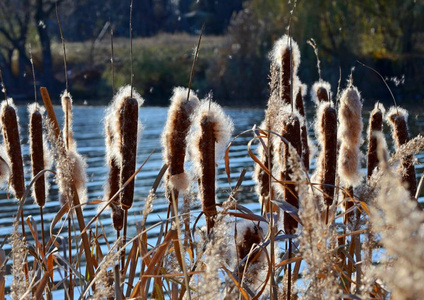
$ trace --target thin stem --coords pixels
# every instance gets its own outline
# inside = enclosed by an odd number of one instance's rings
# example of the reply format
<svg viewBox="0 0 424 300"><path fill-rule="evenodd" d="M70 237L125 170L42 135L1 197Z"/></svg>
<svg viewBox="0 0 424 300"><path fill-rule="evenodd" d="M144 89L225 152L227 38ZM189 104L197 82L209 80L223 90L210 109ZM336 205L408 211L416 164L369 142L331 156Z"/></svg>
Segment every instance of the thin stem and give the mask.
<svg viewBox="0 0 424 300"><path fill-rule="evenodd" d="M57 21L59 28L62 44L63 52L65 77L66 91L69 91L68 78L67 66L66 51L65 42L61 24L58 11L57 1L56 0L55 7Z"/></svg>
<svg viewBox="0 0 424 300"><path fill-rule="evenodd" d="M43 208L44 207L40 206L40 210L41 224L42 241L43 258L44 257L45 259L46 253L45 236L44 227L43 212Z"/></svg>
<svg viewBox="0 0 424 300"><path fill-rule="evenodd" d="M288 266L288 278L287 295L287 300L290 300L291 298L291 284L292 286L291 277L292 270L291 265L291 263L289 263ZM292 255L292 243L291 239L288 239L288 257L289 261Z"/></svg>
<svg viewBox="0 0 424 300"><path fill-rule="evenodd" d="M189 100L193 77L194 77L194 72L198 57L201 41L203 34L205 26L205 24L203 24L201 30L201 31L196 49L195 55L194 57L192 66L191 71L188 88L187 101Z"/></svg>
<svg viewBox="0 0 424 300"><path fill-rule="evenodd" d="M130 32L130 53L131 71L131 76L130 81L131 91L130 96L132 99L133 89L133 75L134 77L133 68L133 55L132 30L132 14L133 4L133 0L131 0L130 5L130 18L129 22Z"/></svg>
<svg viewBox="0 0 424 300"><path fill-rule="evenodd" d="M38 103L37 95L36 84L35 70L34 66L32 53L31 44L29 44L29 49L30 59L32 71L33 82L34 92L34 98L36 103ZM37 107L38 109L38 106Z"/></svg>
<svg viewBox="0 0 424 300"><path fill-rule="evenodd" d="M386 86L391 96L397 111L398 114L398 106L394 96L391 90L383 76L375 69L363 63L358 60L357 61L358 63L363 66L371 70L377 74L382 80Z"/></svg>
<svg viewBox="0 0 424 300"><path fill-rule="evenodd" d="M128 210L126 209L124 209L124 218L123 231L123 235L122 246L126 244L127 232L127 224ZM125 253L125 249L122 249L121 254L121 263L122 281L125 280L124 267L125 269L125 258L126 254Z"/></svg>
<svg viewBox="0 0 424 300"><path fill-rule="evenodd" d="M111 57L112 75L112 83L113 95L115 95L115 73L114 56L114 51L113 34L113 25L111 25L110 35L111 47Z"/></svg>
<svg viewBox="0 0 424 300"><path fill-rule="evenodd" d="M72 266L72 225L71 221L72 215L69 215L68 220L68 254L69 258L68 260L70 265ZM73 275L72 268L69 268L69 299L73 299Z"/></svg>

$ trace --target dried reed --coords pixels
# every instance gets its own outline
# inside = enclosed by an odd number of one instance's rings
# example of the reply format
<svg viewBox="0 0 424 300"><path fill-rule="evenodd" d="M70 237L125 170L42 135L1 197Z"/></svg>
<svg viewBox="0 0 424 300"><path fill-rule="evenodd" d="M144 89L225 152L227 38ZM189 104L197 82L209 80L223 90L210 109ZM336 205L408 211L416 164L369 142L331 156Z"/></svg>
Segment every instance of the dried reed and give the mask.
<svg viewBox="0 0 424 300"><path fill-rule="evenodd" d="M233 124L230 118L225 115L221 107L210 99L201 102L200 106L196 110L193 120L194 128L189 137L189 144L193 145L193 151L192 155L195 162L195 170L199 180L199 192L202 204L202 208L206 218L208 234L212 229L215 222L215 217L217 213L215 198L215 172L216 164L228 142L233 130Z"/></svg>
<svg viewBox="0 0 424 300"><path fill-rule="evenodd" d="M409 135L407 123L408 113L406 110L399 107L393 107L389 109L387 115L387 119L389 123L392 127L392 135L398 149L409 141ZM400 169L402 180L406 187L410 193L412 199L415 199L416 189L417 191L416 175L415 168L413 162L413 155L408 155L400 160Z"/></svg>
<svg viewBox="0 0 424 300"><path fill-rule="evenodd" d="M382 132L383 128L383 124L384 106L377 102L373 110L371 111L370 116L369 126L368 133L368 142L367 165L367 174L368 180L374 171L378 167L379 163L377 148L377 137L375 136L377 132Z"/></svg>

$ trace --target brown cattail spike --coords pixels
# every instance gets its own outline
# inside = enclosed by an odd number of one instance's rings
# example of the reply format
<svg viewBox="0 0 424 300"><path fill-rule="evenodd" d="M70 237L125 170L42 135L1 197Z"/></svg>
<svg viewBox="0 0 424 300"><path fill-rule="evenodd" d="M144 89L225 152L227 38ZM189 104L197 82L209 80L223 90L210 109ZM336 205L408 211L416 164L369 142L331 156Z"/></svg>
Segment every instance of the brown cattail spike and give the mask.
<svg viewBox="0 0 424 300"><path fill-rule="evenodd" d="M215 146L216 140L214 134L214 123L205 115L201 121L201 137L199 141L199 151L202 155L201 160L203 164L202 176L200 178L201 193L203 201L203 210L206 217L208 232L214 227L214 218L217 214L215 198Z"/></svg>
<svg viewBox="0 0 424 300"><path fill-rule="evenodd" d="M9 158L11 171L10 176L11 185L15 193L16 198L20 200L24 193L25 188L24 177L23 165L20 142L18 121L15 108L14 109L13 101L10 99L8 99L9 104L5 101L2 102L1 109L1 121L3 128L3 132L4 142L7 154Z"/></svg>
<svg viewBox="0 0 424 300"><path fill-rule="evenodd" d="M373 172L379 164L377 149L377 138L375 135L376 132L382 132L383 126L383 112L380 108L380 104L377 103L370 116L368 135L368 142L367 165L367 177L370 178Z"/></svg>
<svg viewBox="0 0 424 300"><path fill-rule="evenodd" d="M283 158L282 175L281 173L282 180L289 181L293 180L293 172L292 168L289 163L290 147L294 148L299 156L300 158L301 154L300 123L300 122L298 117L291 114L284 120L283 128L282 137L286 139L289 143L289 144L282 142L283 152ZM292 184L286 184L284 191L284 200L295 207L299 208L298 194L296 189L296 185ZM294 234L298 225L296 220L291 216L288 213L284 212L284 229L287 234Z"/></svg>
<svg viewBox="0 0 424 300"><path fill-rule="evenodd" d="M331 86L328 82L321 80L319 80L312 85L310 93L311 93L311 98L313 102L317 105L318 105L323 102L329 102L331 99Z"/></svg>
<svg viewBox="0 0 424 300"><path fill-rule="evenodd" d="M409 136L407 124L407 120L408 114L406 110L397 107L396 109L393 108L392 107L388 113L388 119L391 124L393 128L393 138L395 141L398 149L409 141ZM413 164L413 155L409 155L401 159L400 166L401 174L402 178L402 182L406 184L407 188L411 195L411 198L415 198L417 188L416 175L415 168Z"/></svg>
<svg viewBox="0 0 424 300"><path fill-rule="evenodd" d="M113 226L116 231L120 231L123 227L124 219L124 210L119 206L115 205L111 205L112 210L111 213L112 218Z"/></svg>
<svg viewBox="0 0 424 300"><path fill-rule="evenodd" d="M306 170L308 171L309 169L309 158L310 152L308 142L308 133L307 128L305 111L304 106L303 95L306 94L306 86L304 85L300 85L297 90L296 94L295 103L295 107L296 109L299 113L303 120L301 127L301 134L302 156L302 160Z"/></svg>
<svg viewBox="0 0 424 300"><path fill-rule="evenodd" d="M324 157L322 169L322 188L326 205L330 206L333 202L335 187L336 170L337 162L337 114L335 109L331 106L327 106L323 113L323 116L321 122L321 126L323 131L324 145L323 149L324 153Z"/></svg>
<svg viewBox="0 0 424 300"><path fill-rule="evenodd" d="M125 101L122 112L123 117L122 130L122 157L121 180L121 186L135 173L137 145L138 125L138 101L134 98L127 98ZM121 205L123 209L127 210L132 207L134 192L134 178L120 194Z"/></svg>
<svg viewBox="0 0 424 300"><path fill-rule="evenodd" d="M325 88L321 87L319 89L318 87L317 93L317 97L320 102L329 101L328 94L327 90Z"/></svg>
<svg viewBox="0 0 424 300"><path fill-rule="evenodd" d="M44 150L43 141L42 120L42 116L39 110L36 110L31 113L30 118L30 142L32 169L32 174L34 178L37 174L44 169ZM46 193L45 186L45 177L43 173L34 183L34 194L35 200L38 206L43 207L45 204Z"/></svg>

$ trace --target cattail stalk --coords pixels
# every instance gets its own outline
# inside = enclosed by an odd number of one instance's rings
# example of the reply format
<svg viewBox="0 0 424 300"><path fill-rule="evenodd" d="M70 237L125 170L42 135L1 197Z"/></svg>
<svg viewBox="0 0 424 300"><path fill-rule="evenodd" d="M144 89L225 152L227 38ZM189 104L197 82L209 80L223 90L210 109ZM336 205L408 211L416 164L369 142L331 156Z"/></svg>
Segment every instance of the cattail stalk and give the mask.
<svg viewBox="0 0 424 300"><path fill-rule="evenodd" d="M215 185L216 163L220 154L224 149L228 142L233 130L233 123L224 113L221 107L210 99L203 101L197 109L193 119L195 127L189 137L189 144L193 145L192 155L195 162L196 172L199 179L199 192L202 204L203 213L205 214L207 226L207 232L210 233L214 226L215 218L217 214L215 198Z"/></svg>
<svg viewBox="0 0 424 300"><path fill-rule="evenodd" d="M1 121L3 129L3 135L6 151L10 164L10 176L11 186L17 199L21 201L25 189L23 165L19 133L19 126L15 107L11 98L2 102L1 107ZM23 210L21 211L22 233L25 238L25 232Z"/></svg>
<svg viewBox="0 0 424 300"><path fill-rule="evenodd" d="M409 140L409 134L408 130L407 123L408 112L401 108L397 107L395 108L391 108L387 114L388 120L393 129L392 132L393 136L393 140L395 141L397 149L400 149L402 145L406 144ZM416 200L415 196L417 188L416 175L415 168L413 162L413 155L408 155L400 160L400 169L401 173L402 181L406 186L407 190L410 192L411 198Z"/></svg>
<svg viewBox="0 0 424 300"><path fill-rule="evenodd" d="M359 92L350 82L350 85L341 93L339 113L340 127L339 133L340 149L338 160L338 168L342 185L350 191L347 195L345 192L345 209L349 209L352 205L347 199L353 197L353 188L359 185L361 178L359 173L360 155L360 150L359 148L362 142L362 108L362 104ZM345 221L348 222L353 214L353 212L346 215Z"/></svg>
<svg viewBox="0 0 424 300"><path fill-rule="evenodd" d="M42 170L46 169L44 147L45 149L43 138L43 126L42 115L37 103L28 108L30 115L29 137L30 143L30 148L32 171L32 176L35 177ZM40 209L41 223L42 240L43 250L43 255L46 255L45 238L44 227L43 212L43 208L45 204L46 198L46 179L44 173L34 182L33 193L33 197Z"/></svg>
<svg viewBox="0 0 424 300"><path fill-rule="evenodd" d="M295 103L295 107L296 109L299 113L303 120L301 127L301 142L302 156L301 154L303 165L304 165L306 170L309 171L309 158L310 152L308 142L308 135L306 115L305 113L303 97L306 93L306 85L300 85L297 90L296 92Z"/></svg>
<svg viewBox="0 0 424 300"><path fill-rule="evenodd" d="M376 103L375 107L372 111L370 115L369 127L368 132L368 141L367 164L367 176L369 180L374 170L378 167L379 163L378 155L377 150L377 137L374 135L378 132L382 132L383 128L383 110L381 109L382 105L378 103Z"/></svg>

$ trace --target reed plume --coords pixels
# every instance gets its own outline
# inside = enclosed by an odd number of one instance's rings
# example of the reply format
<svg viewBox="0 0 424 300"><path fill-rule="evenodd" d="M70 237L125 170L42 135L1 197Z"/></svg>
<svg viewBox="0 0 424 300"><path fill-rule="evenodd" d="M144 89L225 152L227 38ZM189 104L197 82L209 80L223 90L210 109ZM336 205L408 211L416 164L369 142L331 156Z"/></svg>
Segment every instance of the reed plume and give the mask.
<svg viewBox="0 0 424 300"><path fill-rule="evenodd" d="M400 149L402 145L406 144L409 140L409 135L407 123L408 113L406 110L399 107L393 107L389 109L387 115L387 119L392 128L392 132L393 140L395 141L397 149ZM403 182L410 193L411 198L415 198L417 188L415 168L413 162L413 155L407 155L400 160L400 167L399 167L402 179L402 183Z"/></svg>
<svg viewBox="0 0 424 300"><path fill-rule="evenodd" d="M378 155L377 150L377 141L376 132L382 132L383 128L383 118L385 111L383 105L377 102L373 110L371 111L370 116L368 132L368 142L367 165L367 177L370 178L374 170L378 167L379 163Z"/></svg>
<svg viewBox="0 0 424 300"><path fill-rule="evenodd" d="M208 234L214 226L216 213L217 215L215 196L215 190L216 164L228 142L233 130L233 124L230 118L226 115L221 107L210 99L205 99L198 107L193 117L193 123L195 128L189 137L189 144L193 145L193 149L192 156L195 163L195 168L196 174L199 179L199 192L203 211L205 215L206 219Z"/></svg>
<svg viewBox="0 0 424 300"><path fill-rule="evenodd" d="M8 99L3 101L1 105L1 119L4 143L10 165L10 181L12 190L18 200L21 200L24 193L25 187L23 165L19 133L19 123L15 106L12 99Z"/></svg>
<svg viewBox="0 0 424 300"><path fill-rule="evenodd" d="M319 80L312 85L311 92L311 98L313 102L317 105L322 102L327 102L331 100L331 86L328 82L321 80Z"/></svg>

